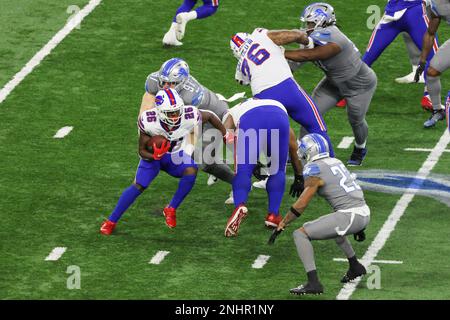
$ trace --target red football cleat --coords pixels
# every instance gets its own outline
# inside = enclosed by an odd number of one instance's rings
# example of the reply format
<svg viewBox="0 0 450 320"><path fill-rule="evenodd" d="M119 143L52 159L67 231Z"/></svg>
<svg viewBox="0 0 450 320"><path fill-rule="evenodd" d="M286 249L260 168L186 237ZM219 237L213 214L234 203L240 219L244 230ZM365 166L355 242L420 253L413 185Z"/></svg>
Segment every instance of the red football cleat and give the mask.
<svg viewBox="0 0 450 320"><path fill-rule="evenodd" d="M248 213L248 209L243 205L239 205L233 212L233 213L229 219L228 218L227 224L225 230L225 235L226 237L237 236L240 225L240 224L245 217L246 217Z"/></svg>
<svg viewBox="0 0 450 320"><path fill-rule="evenodd" d="M275 215L274 213L270 213L266 216L265 225L268 227L272 228L276 228L281 221L282 221L282 217L281 214Z"/></svg>
<svg viewBox="0 0 450 320"><path fill-rule="evenodd" d="M422 97L421 104L422 108L426 111L433 111L433 107L432 102L429 96L430 95L427 95Z"/></svg>
<svg viewBox="0 0 450 320"><path fill-rule="evenodd" d="M164 213L166 225L170 228L175 228L176 226L176 209L171 207L165 207L163 210L163 215Z"/></svg>
<svg viewBox="0 0 450 320"><path fill-rule="evenodd" d="M345 108L347 104L347 103L346 99L341 99L341 100L337 102L336 107L343 108Z"/></svg>
<svg viewBox="0 0 450 320"><path fill-rule="evenodd" d="M100 229L100 233L104 235L111 235L111 234L116 226L117 223L113 222L109 220L107 220L103 222Z"/></svg>

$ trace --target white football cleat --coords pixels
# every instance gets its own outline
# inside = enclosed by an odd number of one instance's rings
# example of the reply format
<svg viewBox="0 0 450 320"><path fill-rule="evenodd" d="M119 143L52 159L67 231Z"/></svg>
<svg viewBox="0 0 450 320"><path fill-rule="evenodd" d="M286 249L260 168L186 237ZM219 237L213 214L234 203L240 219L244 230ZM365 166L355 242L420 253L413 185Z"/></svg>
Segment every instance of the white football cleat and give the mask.
<svg viewBox="0 0 450 320"><path fill-rule="evenodd" d="M211 174L207 175L209 176L207 181L207 185L210 186L218 182L218 178L213 175L209 175Z"/></svg>
<svg viewBox="0 0 450 320"><path fill-rule="evenodd" d="M413 69L411 73L403 77L396 78L395 81L398 83L404 84L415 83L414 79L417 68L417 66L413 66ZM424 76L423 72L419 79L419 82L417 83L425 83Z"/></svg>
<svg viewBox="0 0 450 320"><path fill-rule="evenodd" d="M177 40L182 40L185 34L185 31L187 23L191 20L196 19L197 15L195 11L190 11L192 12L183 12L179 13L176 17L177 27L176 32L176 36Z"/></svg>
<svg viewBox="0 0 450 320"><path fill-rule="evenodd" d="M266 189L266 186L268 178L264 179L266 180L261 180L253 183L253 187L262 189Z"/></svg>
<svg viewBox="0 0 450 320"><path fill-rule="evenodd" d="M184 44L176 39L176 29L173 25L169 30L164 36L162 41L164 46L180 46Z"/></svg>
<svg viewBox="0 0 450 320"><path fill-rule="evenodd" d="M234 204L233 191L231 191L230 194L229 198L225 200L225 204Z"/></svg>

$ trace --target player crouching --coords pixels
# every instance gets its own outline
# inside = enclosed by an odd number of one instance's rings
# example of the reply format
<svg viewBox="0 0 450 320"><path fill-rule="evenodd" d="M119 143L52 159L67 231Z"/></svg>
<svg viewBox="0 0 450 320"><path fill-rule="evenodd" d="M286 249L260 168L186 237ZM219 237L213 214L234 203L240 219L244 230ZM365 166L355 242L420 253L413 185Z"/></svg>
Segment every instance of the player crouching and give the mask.
<svg viewBox="0 0 450 320"><path fill-rule="evenodd" d="M156 109L143 111L138 120L139 136L139 154L141 158L133 184L123 192L115 208L108 219L101 225L100 233L107 235L111 234L122 215L152 182L161 170L172 176L180 179L178 188L169 204L163 209L166 225L173 229L176 225L176 210L191 190L196 180L197 165L191 157L180 150L184 138L193 131L200 122L208 122L217 129L221 131L222 135L228 140L232 139L219 119L212 113L199 111L195 106L185 106L182 99L174 89L163 89L156 94L155 101ZM152 142L151 151L148 146L154 136L162 136L167 139L159 146Z"/></svg>
<svg viewBox="0 0 450 320"><path fill-rule="evenodd" d="M364 230L370 221L370 210L365 201L361 188L340 160L330 157L327 142L323 137L317 134L308 134L300 142L298 154L304 165L303 174L305 181L304 190L298 199L292 206L286 216L280 223L269 240L269 244L274 242L277 235L292 221L302 214L313 197L317 193L326 199L332 207L334 212L304 224L301 228L294 231L293 235L299 256L307 273L308 280L306 284L290 290L292 294L323 294L323 286L318 279L311 240L319 240L334 239L349 260L349 269L340 282L346 283L366 273L366 269L357 259L354 251L346 236L352 233L357 241L363 241L365 237Z"/></svg>

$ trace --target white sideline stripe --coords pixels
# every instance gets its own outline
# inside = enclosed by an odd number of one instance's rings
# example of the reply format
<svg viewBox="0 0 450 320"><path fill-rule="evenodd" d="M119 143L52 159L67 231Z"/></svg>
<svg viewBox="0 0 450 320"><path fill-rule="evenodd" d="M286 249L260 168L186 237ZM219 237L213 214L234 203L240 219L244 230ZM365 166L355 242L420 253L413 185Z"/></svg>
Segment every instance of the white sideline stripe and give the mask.
<svg viewBox="0 0 450 320"><path fill-rule="evenodd" d="M371 265L380 250L382 249L396 225L404 213L409 204L419 189L407 188L399 200L375 238L367 250L360 262L367 267L367 266ZM446 128L444 133L416 174L415 179L419 178L423 179L427 177L443 153L450 141L450 134ZM361 279L354 280L354 282L345 284L335 299L342 300L348 300L355 290Z"/></svg>
<svg viewBox="0 0 450 320"><path fill-rule="evenodd" d="M403 261L391 260L373 260L372 263L387 264L403 264ZM340 262L348 262L348 260L347 259L339 258L333 258L333 261Z"/></svg>
<svg viewBox="0 0 450 320"><path fill-rule="evenodd" d="M45 259L45 261L57 261L63 254L66 250L68 248L64 247L55 247Z"/></svg>
<svg viewBox="0 0 450 320"><path fill-rule="evenodd" d="M17 73L14 76L0 91L0 104L4 101L9 94L13 91L16 86L20 84L25 77L32 72L35 67L39 65L46 56L49 55L54 48L75 28L80 24L82 20L94 10L96 6L100 4L102 0L91 0L86 6L70 19L64 27L54 35L52 39L34 55L28 63Z"/></svg>
<svg viewBox="0 0 450 320"><path fill-rule="evenodd" d="M169 254L171 252L167 251L158 251L152 258L149 262L149 264L159 264L164 260L165 256Z"/></svg>
<svg viewBox="0 0 450 320"><path fill-rule="evenodd" d="M252 268L259 269L263 268L264 266L267 262L269 260L270 256L266 255L259 255L252 265Z"/></svg>
<svg viewBox="0 0 450 320"><path fill-rule="evenodd" d="M347 137L343 137L343 138L337 147L337 148L341 149L345 149L349 148L352 143L353 143L354 139L354 137L345 136Z"/></svg>
<svg viewBox="0 0 450 320"><path fill-rule="evenodd" d="M237 100L241 98L244 98L246 94L245 92L240 92L235 94L229 98L228 99L226 98L222 95L217 93L216 95L218 96L219 100L225 101L228 102L232 102Z"/></svg>
<svg viewBox="0 0 450 320"><path fill-rule="evenodd" d="M427 152L431 152L432 150L433 149L421 148L405 148L404 151L412 151ZM450 152L450 150L448 149L444 150L442 151L444 152Z"/></svg>
<svg viewBox="0 0 450 320"><path fill-rule="evenodd" d="M71 126L65 126L58 130L56 134L52 137L55 138L63 138L69 134L73 129L73 127Z"/></svg>

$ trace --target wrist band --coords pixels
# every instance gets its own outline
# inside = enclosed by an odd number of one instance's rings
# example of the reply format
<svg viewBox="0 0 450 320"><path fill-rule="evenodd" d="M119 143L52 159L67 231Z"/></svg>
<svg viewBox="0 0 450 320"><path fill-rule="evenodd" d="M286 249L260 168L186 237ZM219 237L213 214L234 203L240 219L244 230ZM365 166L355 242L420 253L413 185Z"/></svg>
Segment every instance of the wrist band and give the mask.
<svg viewBox="0 0 450 320"><path fill-rule="evenodd" d="M302 214L296 210L293 206L291 206L290 211L295 215L298 217Z"/></svg>

